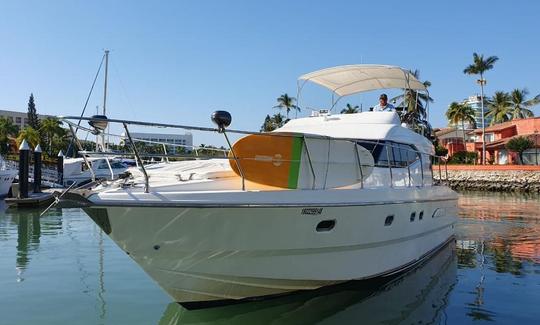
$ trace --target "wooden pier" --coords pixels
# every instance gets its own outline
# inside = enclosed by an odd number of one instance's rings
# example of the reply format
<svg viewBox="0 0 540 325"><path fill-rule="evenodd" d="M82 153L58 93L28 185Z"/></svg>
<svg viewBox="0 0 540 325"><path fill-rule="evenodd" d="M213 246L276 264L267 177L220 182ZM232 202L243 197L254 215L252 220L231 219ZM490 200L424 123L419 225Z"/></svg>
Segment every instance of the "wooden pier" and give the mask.
<svg viewBox="0 0 540 325"><path fill-rule="evenodd" d="M44 190L39 193L29 193L27 198L16 198L18 197L10 198L5 198L6 204L11 207L24 208L32 208L51 205L50 204L54 201L55 197L60 194L60 189L51 189L49 190Z"/></svg>

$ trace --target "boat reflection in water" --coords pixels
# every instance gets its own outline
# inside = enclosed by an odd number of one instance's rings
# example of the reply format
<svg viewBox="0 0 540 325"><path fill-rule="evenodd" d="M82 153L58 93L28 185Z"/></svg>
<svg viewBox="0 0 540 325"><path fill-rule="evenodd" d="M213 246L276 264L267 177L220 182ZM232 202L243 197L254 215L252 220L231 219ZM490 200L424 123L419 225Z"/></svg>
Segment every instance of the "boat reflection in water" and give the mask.
<svg viewBox="0 0 540 325"><path fill-rule="evenodd" d="M402 275L384 280L353 282L310 292L300 293L264 301L243 303L221 307L196 310L188 310L175 303L169 304L159 324L163 325L186 324L309 324L315 323L326 324L346 324L356 322L367 324L399 324L429 324L444 321L444 311L448 303L448 297L457 281L456 273L457 261L453 240L426 262Z"/></svg>

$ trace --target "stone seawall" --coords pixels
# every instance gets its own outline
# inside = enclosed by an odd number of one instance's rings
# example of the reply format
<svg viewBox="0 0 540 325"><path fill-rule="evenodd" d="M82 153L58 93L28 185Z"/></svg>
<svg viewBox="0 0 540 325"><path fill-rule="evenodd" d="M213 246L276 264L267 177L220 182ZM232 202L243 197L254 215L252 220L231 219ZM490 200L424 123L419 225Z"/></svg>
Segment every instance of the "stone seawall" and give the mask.
<svg viewBox="0 0 540 325"><path fill-rule="evenodd" d="M441 174L443 180L439 180L439 170L434 168L434 177L436 181L446 183L452 188L456 190L476 190L504 192L508 191L517 192L523 192L540 193L540 171L506 170L456 170L453 168L448 170L448 180L445 179L444 167Z"/></svg>

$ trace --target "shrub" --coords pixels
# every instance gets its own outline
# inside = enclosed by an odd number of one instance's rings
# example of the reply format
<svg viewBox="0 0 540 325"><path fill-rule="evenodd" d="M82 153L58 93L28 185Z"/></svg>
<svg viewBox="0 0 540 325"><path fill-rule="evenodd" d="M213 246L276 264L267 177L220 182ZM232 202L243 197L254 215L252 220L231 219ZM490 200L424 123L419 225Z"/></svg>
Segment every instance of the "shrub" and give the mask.
<svg viewBox="0 0 540 325"><path fill-rule="evenodd" d="M449 163L458 164L474 164L477 158L477 152L459 151L452 155L449 161Z"/></svg>
<svg viewBox="0 0 540 325"><path fill-rule="evenodd" d="M511 151L517 152L519 156L520 163L524 162L523 161L523 152L529 149L534 147L534 142L528 138L526 137L521 136L513 138L506 143L506 148Z"/></svg>

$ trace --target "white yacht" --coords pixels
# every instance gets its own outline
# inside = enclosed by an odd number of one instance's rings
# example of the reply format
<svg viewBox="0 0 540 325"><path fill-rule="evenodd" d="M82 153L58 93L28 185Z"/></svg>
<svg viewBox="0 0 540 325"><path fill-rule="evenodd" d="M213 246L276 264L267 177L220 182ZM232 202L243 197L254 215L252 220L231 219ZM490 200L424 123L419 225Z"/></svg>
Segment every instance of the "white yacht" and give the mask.
<svg viewBox="0 0 540 325"><path fill-rule="evenodd" d="M10 167L6 162L0 154L0 198L2 198L6 196L9 192L11 185L13 182L18 173L17 169L15 168Z"/></svg>
<svg viewBox="0 0 540 325"><path fill-rule="evenodd" d="M233 145L229 158L163 163L132 170L131 178L101 184L88 190L77 190L63 195L63 206L79 206L176 301L187 305L276 295L298 290L313 289L352 280L362 280L394 274L408 268L434 253L453 237L457 211L457 194L447 187L433 183L431 159L435 152L430 140L402 125L395 112L368 112L334 115L324 112L310 117L294 119L272 133L251 133L225 129L228 123L226 114L213 118L219 128L176 126L180 128L213 131L225 134L236 132L247 134ZM327 69L301 76L301 82L313 82L328 88L338 97L365 91L389 88L425 90L424 86L403 68L389 66L353 65ZM125 130L130 125L151 125L146 122L108 120L123 123Z"/></svg>
<svg viewBox="0 0 540 325"><path fill-rule="evenodd" d="M127 170L129 166L119 159L111 159L103 156L101 157L87 157L86 159L80 158L65 158L63 165L63 186L68 187L72 185L77 185L89 182L94 178L100 180L115 180L119 178L119 176Z"/></svg>

